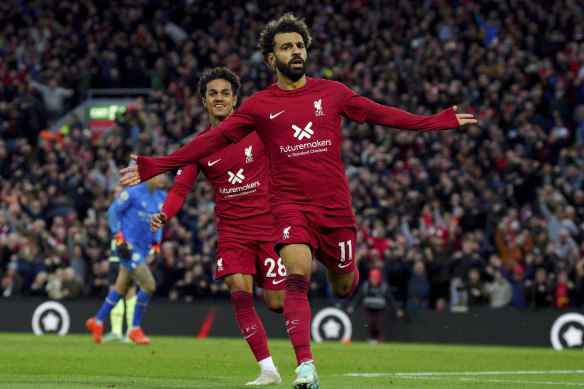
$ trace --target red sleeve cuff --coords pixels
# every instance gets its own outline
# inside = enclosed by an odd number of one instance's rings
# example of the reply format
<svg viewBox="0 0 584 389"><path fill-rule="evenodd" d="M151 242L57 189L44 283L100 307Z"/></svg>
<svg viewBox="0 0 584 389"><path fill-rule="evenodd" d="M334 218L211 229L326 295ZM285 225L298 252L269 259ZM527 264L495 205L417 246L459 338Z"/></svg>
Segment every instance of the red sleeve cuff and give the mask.
<svg viewBox="0 0 584 389"><path fill-rule="evenodd" d="M154 173L154 169L151 167L149 162L150 158L141 156L139 156L137 162L138 170L141 182L145 182L157 175L157 174Z"/></svg>

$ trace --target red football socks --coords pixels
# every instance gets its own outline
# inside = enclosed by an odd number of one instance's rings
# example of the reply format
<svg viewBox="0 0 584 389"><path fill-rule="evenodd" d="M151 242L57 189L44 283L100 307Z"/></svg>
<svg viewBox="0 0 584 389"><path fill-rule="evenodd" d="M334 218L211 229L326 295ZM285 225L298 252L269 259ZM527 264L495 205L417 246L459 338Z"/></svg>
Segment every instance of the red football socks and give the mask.
<svg viewBox="0 0 584 389"><path fill-rule="evenodd" d="M310 328L311 314L310 307L307 295L309 290L309 280L304 276L297 274L291 274L287 276L285 283L284 314L286 328L292 344L295 351L298 365L305 361L313 359L310 348Z"/></svg>
<svg viewBox="0 0 584 389"><path fill-rule="evenodd" d="M242 334L248 343L250 348L258 362L270 356L270 354L267 343L267 337L263 326L254 308L253 301L253 297L251 293L242 291L234 291L231 296L231 303L234 308L238 324Z"/></svg>

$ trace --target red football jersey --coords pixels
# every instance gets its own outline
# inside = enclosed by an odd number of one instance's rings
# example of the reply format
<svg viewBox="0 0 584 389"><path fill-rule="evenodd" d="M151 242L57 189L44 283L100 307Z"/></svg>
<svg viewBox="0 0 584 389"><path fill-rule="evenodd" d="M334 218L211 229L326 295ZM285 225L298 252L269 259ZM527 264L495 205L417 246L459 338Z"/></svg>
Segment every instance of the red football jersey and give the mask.
<svg viewBox="0 0 584 389"><path fill-rule="evenodd" d="M261 141L256 133L251 133L238 142L179 170L175 178L175 182L181 183L191 189L195 182L200 169L209 180L214 190L216 223L220 239L239 238L243 235L259 241L271 241L272 222L268 204L268 159ZM197 136L213 130L208 127Z"/></svg>
<svg viewBox="0 0 584 389"><path fill-rule="evenodd" d="M255 129L264 143L270 162L270 182L269 189L270 203L273 209L305 209L333 215L352 215L350 193L341 156L341 123L343 116L357 122L363 122L373 102L356 94L340 83L326 80L307 78L307 82L303 87L292 90L283 90L275 84L245 100L241 107L217 128L231 141L236 142L249 131Z"/></svg>
<svg viewBox="0 0 584 389"><path fill-rule="evenodd" d="M247 98L240 107L216 128L219 132L212 132L191 142L168 156L160 158L138 157L139 178L146 180L157 174L189 163L214 150L224 147L228 141L236 143L250 132L256 130L269 157L269 198L272 211L276 213L284 209L312 210L324 214L342 216L352 216L350 193L341 157L341 122L343 117L361 123L365 121L389 127L412 130L438 130L456 128L459 124L453 109L448 109L431 116L414 115L398 109L381 105L356 94L339 82L308 78L305 86L292 90L282 90L275 84Z"/></svg>

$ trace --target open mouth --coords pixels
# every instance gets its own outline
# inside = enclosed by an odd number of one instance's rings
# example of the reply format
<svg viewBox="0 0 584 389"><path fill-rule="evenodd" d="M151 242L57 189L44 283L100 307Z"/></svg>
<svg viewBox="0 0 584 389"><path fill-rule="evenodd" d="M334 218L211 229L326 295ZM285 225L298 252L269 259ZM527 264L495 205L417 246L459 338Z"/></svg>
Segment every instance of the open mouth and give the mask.
<svg viewBox="0 0 584 389"><path fill-rule="evenodd" d="M226 106L222 104L221 104L214 105L214 108L220 110L224 109L225 107Z"/></svg>
<svg viewBox="0 0 584 389"><path fill-rule="evenodd" d="M304 61L301 59L295 59L291 61L291 64L293 68L299 68L303 67Z"/></svg>

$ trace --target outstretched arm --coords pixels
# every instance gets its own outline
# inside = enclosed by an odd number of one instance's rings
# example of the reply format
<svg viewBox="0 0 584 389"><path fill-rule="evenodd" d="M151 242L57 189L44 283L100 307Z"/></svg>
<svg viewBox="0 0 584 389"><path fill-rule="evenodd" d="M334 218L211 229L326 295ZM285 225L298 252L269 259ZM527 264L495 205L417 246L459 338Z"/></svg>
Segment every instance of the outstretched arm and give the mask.
<svg viewBox="0 0 584 389"><path fill-rule="evenodd" d="M409 130L426 131L451 129L468 124L476 124L477 120L469 113L456 114L456 106L445 110L438 114L429 116L423 116L409 113L400 109L378 104L367 98L356 94L346 87L342 86L338 93L343 94L342 109L342 113L350 119L361 123L366 122L393 128Z"/></svg>
<svg viewBox="0 0 584 389"><path fill-rule="evenodd" d="M245 100L241 107L222 122L219 126L212 130L202 134L196 137L187 144L178 150L164 157L158 158L151 158L131 156L132 159L137 161L137 165L120 170L121 175L127 174L120 178L120 182L125 185L134 186L141 182L146 181L155 176L170 170L176 169L196 162L202 158L210 155L222 149L231 143L235 143L254 130L253 100L253 96Z"/></svg>
<svg viewBox="0 0 584 389"><path fill-rule="evenodd" d="M374 103L366 116L365 121L371 123L399 129L422 131L430 131L451 129L468 124L476 124L477 120L470 114L455 114L457 106L445 110L436 115L424 116L409 113L405 111L395 108Z"/></svg>
<svg viewBox="0 0 584 389"><path fill-rule="evenodd" d="M137 165L121 169L119 172L121 176L120 181L123 185L134 186L164 172L184 166L193 163L226 147L230 142L221 131L212 130L196 137L180 149L164 157L156 158L139 157L134 155L130 158L137 161Z"/></svg>

